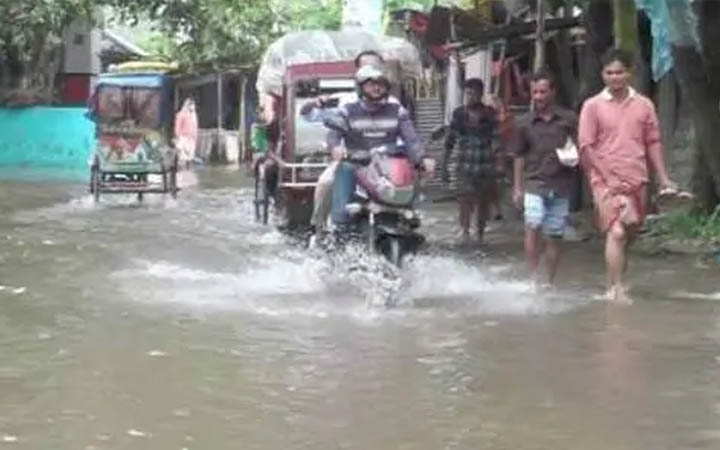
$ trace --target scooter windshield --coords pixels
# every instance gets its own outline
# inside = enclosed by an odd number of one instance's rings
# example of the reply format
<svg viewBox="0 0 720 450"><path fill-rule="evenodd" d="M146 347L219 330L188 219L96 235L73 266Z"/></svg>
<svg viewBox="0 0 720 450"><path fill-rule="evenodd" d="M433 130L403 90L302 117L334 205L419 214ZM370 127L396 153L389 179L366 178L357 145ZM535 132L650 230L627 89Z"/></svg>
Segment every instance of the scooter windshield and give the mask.
<svg viewBox="0 0 720 450"><path fill-rule="evenodd" d="M358 169L357 176L358 183L366 190L374 201L393 206L410 206L415 199L417 191L416 175L411 162L405 156L395 156L384 154L375 154L372 159L371 163Z"/></svg>

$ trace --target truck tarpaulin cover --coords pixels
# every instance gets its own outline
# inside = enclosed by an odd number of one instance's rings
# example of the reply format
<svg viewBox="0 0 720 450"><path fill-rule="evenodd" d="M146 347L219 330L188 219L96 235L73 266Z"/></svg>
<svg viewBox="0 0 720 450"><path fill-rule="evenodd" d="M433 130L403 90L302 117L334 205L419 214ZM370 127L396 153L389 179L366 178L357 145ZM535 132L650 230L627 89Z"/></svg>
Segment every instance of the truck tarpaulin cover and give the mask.
<svg viewBox="0 0 720 450"><path fill-rule="evenodd" d="M320 62L351 61L361 52L367 50L376 50L387 60L395 60L399 62L404 77L419 77L422 71L419 53L413 45L401 38L375 35L361 30L319 31L301 31L287 34L270 45L262 59L256 86L259 93L281 96L284 73L288 66L300 64Z"/></svg>

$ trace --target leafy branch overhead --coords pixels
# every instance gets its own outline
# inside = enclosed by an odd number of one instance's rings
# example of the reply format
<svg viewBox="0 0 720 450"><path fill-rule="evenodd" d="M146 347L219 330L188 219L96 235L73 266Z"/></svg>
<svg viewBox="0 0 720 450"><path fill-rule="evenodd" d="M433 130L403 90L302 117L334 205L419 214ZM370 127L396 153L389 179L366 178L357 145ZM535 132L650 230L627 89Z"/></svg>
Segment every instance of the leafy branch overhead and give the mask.
<svg viewBox="0 0 720 450"><path fill-rule="evenodd" d="M243 65L255 63L270 42L288 31L303 29L336 29L340 27L343 0L66 0L53 0L19 1L3 0L0 4L0 14L3 18L3 25L0 29L0 84L10 84L9 80L24 80L22 84L37 84L33 74L42 72L41 67L49 67L48 60L57 59L63 30L76 19L98 19L97 12L102 10L105 20L114 18L129 24L138 23L150 24L155 31L140 44L162 57L175 60L187 67ZM394 9L412 5L428 6L434 0L385 0L385 9ZM44 78L51 78L48 71Z"/></svg>
<svg viewBox="0 0 720 450"><path fill-rule="evenodd" d="M342 0L324 0L313 2L301 0L112 0L111 4L124 20L133 21L144 19L154 24L157 30L157 38L169 44L158 46L171 54L166 55L187 66L204 65L241 65L256 62L270 42L284 33L292 30L313 28L336 29L340 23Z"/></svg>
<svg viewBox="0 0 720 450"><path fill-rule="evenodd" d="M79 18L93 19L93 14L98 1L92 0L44 0L30 2L8 1L0 1L0 16L4 22L0 30L0 86L28 87L32 85L46 87L52 84L60 58L59 46L63 30L75 20Z"/></svg>

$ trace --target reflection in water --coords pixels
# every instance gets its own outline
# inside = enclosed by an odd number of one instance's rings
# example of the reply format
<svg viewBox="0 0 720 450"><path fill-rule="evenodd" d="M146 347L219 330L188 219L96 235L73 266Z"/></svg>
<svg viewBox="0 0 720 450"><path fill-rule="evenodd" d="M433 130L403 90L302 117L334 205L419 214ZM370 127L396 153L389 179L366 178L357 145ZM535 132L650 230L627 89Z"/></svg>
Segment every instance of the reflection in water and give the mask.
<svg viewBox="0 0 720 450"><path fill-rule="evenodd" d="M211 171L200 174L199 185L189 184L177 200L149 195L141 205L132 197L106 197L97 205L87 196L84 184L52 182L4 182L0 202L6 214L0 225L2 276L0 283L0 397L0 441L16 448L143 448L166 449L196 448L429 449L598 449L719 448L720 411L718 305L711 298L718 289L711 277L699 277L678 260L633 259L640 299L630 309L592 300L602 281L599 251L585 244L570 248L557 291L538 291L517 276L520 250L499 232L489 234L488 258L477 252L453 250L443 239L450 220L442 207L428 212L430 249L410 261L394 279L382 262L352 247L344 254L330 255L307 250L279 233L252 223L251 193L233 172ZM398 295L398 307L388 310L381 306L387 294Z"/></svg>

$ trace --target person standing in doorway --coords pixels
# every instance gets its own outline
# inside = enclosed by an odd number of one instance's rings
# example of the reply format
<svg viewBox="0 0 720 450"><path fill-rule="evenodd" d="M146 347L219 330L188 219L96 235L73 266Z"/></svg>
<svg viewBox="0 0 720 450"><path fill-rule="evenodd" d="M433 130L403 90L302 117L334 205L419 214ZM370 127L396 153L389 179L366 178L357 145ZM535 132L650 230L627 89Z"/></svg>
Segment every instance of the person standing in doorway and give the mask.
<svg viewBox="0 0 720 450"><path fill-rule="evenodd" d="M597 226L605 235L605 258L607 274L607 295L610 300L632 303L624 277L628 266L628 247L643 223L646 214L650 166L654 171L660 187L660 194L677 193L677 185L670 180L665 165L657 115L651 100L635 91L630 85L632 56L621 49L611 49L604 57L602 63L602 76L605 86L604 90L584 103L580 114L579 131L580 159L591 187L596 213Z"/></svg>
<svg viewBox="0 0 720 450"><path fill-rule="evenodd" d="M181 108L176 115L174 127L175 137L175 144L179 154L179 160L181 167L188 168L195 157L198 134L198 121L195 103L192 98L186 98Z"/></svg>
<svg viewBox="0 0 720 450"><path fill-rule="evenodd" d="M442 168L443 181L448 182L450 177L448 167L450 157L456 145L458 152L456 173L458 193L459 219L461 231L461 242L465 243L470 241L470 224L473 213L476 209L477 241L482 243L489 212L489 208L496 192L497 177L502 173L502 160L499 156L498 133L498 119L496 110L482 102L484 87L483 81L477 77L464 81L464 105L457 108L453 113L448 134L445 141L445 149Z"/></svg>
<svg viewBox="0 0 720 450"><path fill-rule="evenodd" d="M524 210L525 234L524 245L527 264L533 280L535 280L541 257L544 253L548 284L553 284L560 258L560 242L564 235L569 213L569 199L573 174L575 170L572 166L578 162L576 157L572 162L562 158L557 149L564 149L569 140L575 142L577 135L577 114L560 106L555 103L555 80L549 72L539 72L533 76L531 84L531 93L534 109L519 123L512 147L514 158L513 183L513 200L516 206Z"/></svg>

